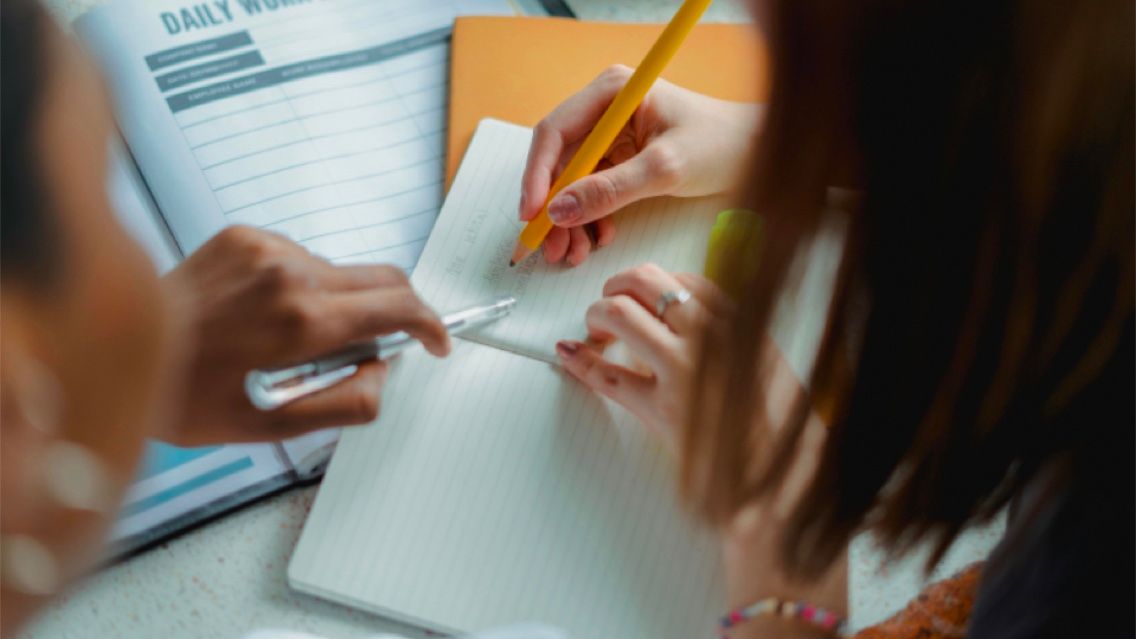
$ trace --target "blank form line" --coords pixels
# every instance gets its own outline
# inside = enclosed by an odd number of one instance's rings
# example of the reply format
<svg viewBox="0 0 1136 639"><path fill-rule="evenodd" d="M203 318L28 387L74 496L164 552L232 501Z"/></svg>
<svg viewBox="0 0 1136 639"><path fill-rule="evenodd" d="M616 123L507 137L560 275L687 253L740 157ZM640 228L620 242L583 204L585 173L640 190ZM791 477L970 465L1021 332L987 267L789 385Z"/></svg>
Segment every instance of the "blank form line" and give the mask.
<svg viewBox="0 0 1136 639"><path fill-rule="evenodd" d="M245 152L243 156L236 156L222 160L208 166L201 166L201 172L240 160L272 151L276 151L314 140L320 140L326 138L332 138L336 135L343 135L347 133L356 133L369 130L369 128L377 128L391 124L397 124L413 118L418 114L412 114L407 116L394 118L377 124L355 128L346 128L346 130L333 133L321 133L317 135L309 135L302 140L295 140L257 151Z"/></svg>
<svg viewBox="0 0 1136 639"><path fill-rule="evenodd" d="M374 101L346 107L316 112L304 115L298 115L254 128L244 130L207 141L190 148L195 151L206 146L231 139L243 135L307 119L351 110L376 105L401 99L402 97L411 96L438 88L441 84L437 84L403 95L397 95ZM354 129L319 135L310 137L316 139L373 127ZM406 117L385 121L379 125L411 118L419 113L412 113ZM287 102L291 99L285 99L272 104ZM268 150L279 148L286 145L279 147L272 147Z"/></svg>
<svg viewBox="0 0 1136 639"><path fill-rule="evenodd" d="M379 176L422 165L436 162L442 156L434 156L424 160L406 165L389 169L374 173L341 180L318 184L275 195L238 207L224 211L224 215L228 215L240 210L299 193L312 190L319 188L341 184Z"/></svg>
<svg viewBox="0 0 1136 639"><path fill-rule="evenodd" d="M329 114L333 114L369 106L380 105L384 102L388 102L399 98L384 98L384 99L366 103L352 107L347 107L340 109L334 109L315 114L305 115L294 115L289 118L269 124L250 128L238 132L220 136L207 142L202 142L196 147L189 147L194 151L218 142L222 142L260 131L277 126L299 122L303 119ZM341 131L337 133L326 133L316 136L316 138L324 138L328 135L338 135L347 131ZM386 122L399 122L397 118ZM378 124L387 124L383 122Z"/></svg>
<svg viewBox="0 0 1136 639"><path fill-rule="evenodd" d="M370 249L345 255L334 256L329 259L336 260L347 259L363 255L406 246L424 241L429 236L423 236L418 238L390 245L378 247L374 247Z"/></svg>
<svg viewBox="0 0 1136 639"><path fill-rule="evenodd" d="M399 167L395 167L374 173L341 180L334 181L313 185L274 195L255 202L225 211L225 215L247 208L285 197L299 193L316 189L379 176L422 165L432 163L438 160L441 156L435 156L421 161Z"/></svg>
<svg viewBox="0 0 1136 639"><path fill-rule="evenodd" d="M441 66L440 63L433 63L391 74L381 78L353 84L338 86L333 88L302 93L292 96L288 99L295 99L318 94L324 94L330 92L367 85L389 80L404 75L421 71L434 66ZM439 83L410 92L402 95L412 95L442 86L445 83ZM343 109L337 109L331 111L319 112L314 115L319 115L336 112ZM357 106L361 106L373 103L365 103Z"/></svg>
<svg viewBox="0 0 1136 639"><path fill-rule="evenodd" d="M217 143L225 141L244 135L257 132L298 121L298 117L291 118L252 128L233 133L201 143L191 147L191 150L195 151L207 146Z"/></svg>
<svg viewBox="0 0 1136 639"><path fill-rule="evenodd" d="M368 203L379 201L404 195L423 189L435 187L441 184L442 180L437 180L427 184L397 192L380 196L355 201L317 209L313 209L290 216L277 219L270 223L263 226L262 228L267 228L271 226L300 218L305 216Z"/></svg>
<svg viewBox="0 0 1136 639"><path fill-rule="evenodd" d="M187 130L200 125L209 123L225 117L280 104L290 100L315 95L321 95L331 91L354 88L385 81L429 68L433 66L440 66L442 62L434 62L387 75L381 78L337 86L331 89L319 89L296 94L280 99L234 110L182 126L183 131ZM437 84L405 94L412 95L436 88L444 84ZM321 115L338 112L346 109L335 109L316 113L311 115ZM362 106L381 103L396 98L383 98L385 99L356 106Z"/></svg>
<svg viewBox="0 0 1136 639"><path fill-rule="evenodd" d="M183 131L227 117L266 107L272 106L286 102L290 98L282 98L284 99L270 101L255 105L246 107L223 113L198 121L180 126Z"/></svg>
<svg viewBox="0 0 1136 639"><path fill-rule="evenodd" d="M391 224L436 211L436 207L432 207L417 212L391 219L380 222L369 224L333 231L317 234L295 240L300 243L342 233L355 232L368 229Z"/></svg>
<svg viewBox="0 0 1136 639"><path fill-rule="evenodd" d="M351 151L335 156L329 156L312 159L274 169L268 172L255 175L251 175L235 182L230 182L222 186L217 186L213 192L223 191L237 185L261 179L261 177L266 177L287 171L292 168L297 168L321 163L321 161L326 161L347 158L354 156L366 155L366 153L372 153L376 151L384 151L388 149L397 149L400 147L405 147L409 144L413 144L421 141L421 136L408 140L404 140L391 144L387 144L383 147L373 147L356 151ZM303 140L294 143L308 142L311 140ZM364 131L361 127L355 131ZM366 127L370 129L375 127ZM256 156L256 153L251 154Z"/></svg>

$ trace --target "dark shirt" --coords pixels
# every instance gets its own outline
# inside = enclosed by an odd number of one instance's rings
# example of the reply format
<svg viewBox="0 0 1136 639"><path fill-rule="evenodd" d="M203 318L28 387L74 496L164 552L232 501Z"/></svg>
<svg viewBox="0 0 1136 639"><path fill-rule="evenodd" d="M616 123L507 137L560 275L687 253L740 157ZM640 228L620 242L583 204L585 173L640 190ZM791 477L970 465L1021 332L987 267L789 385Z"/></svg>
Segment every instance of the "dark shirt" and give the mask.
<svg viewBox="0 0 1136 639"><path fill-rule="evenodd" d="M1013 506L1006 536L992 554L986 566L970 624L969 639L1009 639L1042 638L1107 639L1115 637L1136 637L1136 586L1136 533L1136 493L1134 489L1132 432L1136 425L1126 425L1127 435L1111 442L1114 449L1077 463L1067 460L1051 464L1032 482Z"/></svg>

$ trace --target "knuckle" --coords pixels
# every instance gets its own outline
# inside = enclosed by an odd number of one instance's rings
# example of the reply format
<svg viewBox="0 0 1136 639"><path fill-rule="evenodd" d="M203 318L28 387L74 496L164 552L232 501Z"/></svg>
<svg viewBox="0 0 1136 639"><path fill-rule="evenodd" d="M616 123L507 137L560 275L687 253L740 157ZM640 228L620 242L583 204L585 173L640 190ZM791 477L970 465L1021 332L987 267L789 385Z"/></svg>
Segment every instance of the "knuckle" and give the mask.
<svg viewBox="0 0 1136 639"><path fill-rule="evenodd" d="M598 386L605 391L606 394L612 395L616 393L620 386L620 376L613 371L606 369L601 369L597 367L596 371L598 379Z"/></svg>
<svg viewBox="0 0 1136 639"><path fill-rule="evenodd" d="M653 263L645 263L634 267L625 272L626 285L633 290L641 292L648 292L652 289L653 283L658 280L662 269Z"/></svg>
<svg viewBox="0 0 1136 639"><path fill-rule="evenodd" d="M417 316L421 311L422 302L411 288L407 287L398 289L395 306L403 314L409 316Z"/></svg>
<svg viewBox="0 0 1136 639"><path fill-rule="evenodd" d="M227 227L220 231L216 236L213 241L226 246L239 247L244 247L252 244L259 240L259 234L254 228L242 225L236 225Z"/></svg>
<svg viewBox="0 0 1136 639"><path fill-rule="evenodd" d="M672 147L665 144L656 144L644 156L649 174L664 188L671 188L678 185L683 173L684 160L681 154Z"/></svg>
<svg viewBox="0 0 1136 639"><path fill-rule="evenodd" d="M603 315L608 319L614 322L623 323L630 317L633 312L632 306L636 303L632 299L625 295L617 295L607 300L603 307Z"/></svg>
<svg viewBox="0 0 1136 639"><path fill-rule="evenodd" d="M560 135L554 124L547 118L540 121L534 128L534 146L547 144Z"/></svg>
<svg viewBox="0 0 1136 639"><path fill-rule="evenodd" d="M253 268L262 268L278 260L280 256L278 251L268 242L263 239L256 239L243 244L238 249L245 257L247 261Z"/></svg>
<svg viewBox="0 0 1136 639"><path fill-rule="evenodd" d="M445 334L445 328L432 310L420 302L416 310L415 320L415 324L419 327L427 331L432 337L438 338Z"/></svg>
<svg viewBox="0 0 1136 639"><path fill-rule="evenodd" d="M433 314L426 306L412 289L406 288L399 292L395 306L400 317L404 322L414 325L426 325L432 323Z"/></svg>
<svg viewBox="0 0 1136 639"><path fill-rule="evenodd" d="M269 236L265 233L254 228L246 226L235 226L224 229L218 238L225 249L241 253L250 258L254 263L258 263L276 254L274 245Z"/></svg>
<svg viewBox="0 0 1136 639"><path fill-rule="evenodd" d="M293 265L285 261L269 258L263 258L262 263L258 268L259 279L263 287L272 295L282 295L294 288L304 280L302 273Z"/></svg>
<svg viewBox="0 0 1136 639"><path fill-rule="evenodd" d="M378 418L381 412L381 399L379 393L366 390L356 394L355 399L354 413L359 420L364 421L372 421Z"/></svg>
<svg viewBox="0 0 1136 639"><path fill-rule="evenodd" d="M645 272L640 268L635 268L627 273L626 280L628 289L639 292L645 290L649 284L649 278Z"/></svg>
<svg viewBox="0 0 1136 639"><path fill-rule="evenodd" d="M636 285L644 286L649 284L652 280L656 278L661 270L659 267L652 263L645 263L635 267L631 270L630 275Z"/></svg>
<svg viewBox="0 0 1136 639"><path fill-rule="evenodd" d="M582 363L580 373L581 379L590 387L601 392L606 391L608 387L602 367L595 361L589 359Z"/></svg>
<svg viewBox="0 0 1136 639"><path fill-rule="evenodd" d="M612 377L605 373L598 366L592 365L586 372L586 379L590 387L605 394L610 393L614 385L608 381Z"/></svg>
<svg viewBox="0 0 1136 639"><path fill-rule="evenodd" d="M318 322L318 312L317 307L298 297L292 297L281 304L278 314L278 321L285 339L291 341L306 335Z"/></svg>
<svg viewBox="0 0 1136 639"><path fill-rule="evenodd" d="M409 286L409 278L404 270L395 266L387 265L383 265L375 267L378 273L385 281L389 281L395 286Z"/></svg>
<svg viewBox="0 0 1136 639"><path fill-rule="evenodd" d="M689 288L695 287L702 283L701 279L695 274L687 272L680 272L674 274L675 279L681 284Z"/></svg>
<svg viewBox="0 0 1136 639"><path fill-rule="evenodd" d="M599 76L603 81L611 83L617 82L621 83L626 81L632 73L632 69L626 65L620 64L613 64L604 69Z"/></svg>
<svg viewBox="0 0 1136 639"><path fill-rule="evenodd" d="M602 295L605 297L612 295L619 285L622 279L622 274L618 274L606 280L602 288Z"/></svg>
<svg viewBox="0 0 1136 639"><path fill-rule="evenodd" d="M618 201L620 192L619 187L610 177L604 173L596 173L590 183L590 188L583 194L586 201L593 207L606 208L614 206Z"/></svg>

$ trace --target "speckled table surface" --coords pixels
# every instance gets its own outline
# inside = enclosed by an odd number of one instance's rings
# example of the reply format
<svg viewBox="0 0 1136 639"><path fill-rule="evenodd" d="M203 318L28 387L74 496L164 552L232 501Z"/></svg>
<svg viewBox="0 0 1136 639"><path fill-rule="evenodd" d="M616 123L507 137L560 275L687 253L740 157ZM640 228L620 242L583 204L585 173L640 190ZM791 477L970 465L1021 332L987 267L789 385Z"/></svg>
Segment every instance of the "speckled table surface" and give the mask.
<svg viewBox="0 0 1136 639"><path fill-rule="evenodd" d="M48 608L23 635L24 639L183 638L237 639L253 629L271 627L305 631L333 639L354 639L388 631L423 637L420 632L377 617L292 592L286 584L286 565L318 488L308 487L289 491L246 508L104 570ZM888 564L868 538L856 539L850 553L850 603L855 626L877 621L901 606L917 592L923 581L920 556ZM570 0L570 4L582 19L625 21L666 21L680 0ZM969 533L954 546L935 575L945 575L970 562L982 558L1001 535L1001 523ZM707 21L741 21L748 18L745 0L717 0L708 11ZM61 18L70 20L102 0L46 0Z"/></svg>

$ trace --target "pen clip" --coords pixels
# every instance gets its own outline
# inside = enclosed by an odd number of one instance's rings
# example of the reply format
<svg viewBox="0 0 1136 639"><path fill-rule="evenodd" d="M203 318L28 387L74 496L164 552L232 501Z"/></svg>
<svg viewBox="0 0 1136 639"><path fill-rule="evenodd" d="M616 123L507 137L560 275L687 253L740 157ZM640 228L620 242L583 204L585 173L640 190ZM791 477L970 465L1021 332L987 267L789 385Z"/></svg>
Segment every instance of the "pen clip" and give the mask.
<svg viewBox="0 0 1136 639"><path fill-rule="evenodd" d="M316 365L309 363L293 367L271 371L253 370L246 374L245 379L246 394L253 406L262 411L270 411L302 397L330 387L355 374L359 368L356 364L350 364L321 373Z"/></svg>

